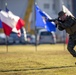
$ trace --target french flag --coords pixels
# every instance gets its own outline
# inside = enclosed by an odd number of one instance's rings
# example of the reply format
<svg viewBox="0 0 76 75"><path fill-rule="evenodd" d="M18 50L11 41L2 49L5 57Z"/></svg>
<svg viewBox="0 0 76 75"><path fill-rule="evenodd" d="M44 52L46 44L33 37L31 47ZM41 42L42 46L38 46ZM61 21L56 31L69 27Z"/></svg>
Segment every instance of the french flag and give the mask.
<svg viewBox="0 0 76 75"><path fill-rule="evenodd" d="M20 37L21 32L20 34L20 30L24 25L25 23L24 22L20 17L15 15L10 11L8 10L9 11L5 11L1 10L0 13L0 19L2 22L3 27L4 31L4 32L8 37L10 35L12 31L17 33L17 35L18 33Z"/></svg>

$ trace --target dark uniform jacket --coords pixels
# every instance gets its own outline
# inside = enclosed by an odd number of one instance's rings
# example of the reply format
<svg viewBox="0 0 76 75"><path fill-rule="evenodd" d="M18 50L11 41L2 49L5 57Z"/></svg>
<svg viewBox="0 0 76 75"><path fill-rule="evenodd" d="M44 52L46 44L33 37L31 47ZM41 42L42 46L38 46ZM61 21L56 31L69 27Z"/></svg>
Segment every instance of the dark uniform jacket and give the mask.
<svg viewBox="0 0 76 75"><path fill-rule="evenodd" d="M66 20L64 21L59 20L59 18L57 19L48 19L49 22L57 20L58 22L58 24L56 26L56 28L57 26L60 31L64 30L69 34L71 39L76 40L76 19L75 18L71 16L67 16Z"/></svg>
<svg viewBox="0 0 76 75"><path fill-rule="evenodd" d="M64 30L65 29L68 34L71 35L75 33L76 31L76 19L74 17L68 16L67 17L65 21L62 21L58 19L58 25L57 25L59 30Z"/></svg>

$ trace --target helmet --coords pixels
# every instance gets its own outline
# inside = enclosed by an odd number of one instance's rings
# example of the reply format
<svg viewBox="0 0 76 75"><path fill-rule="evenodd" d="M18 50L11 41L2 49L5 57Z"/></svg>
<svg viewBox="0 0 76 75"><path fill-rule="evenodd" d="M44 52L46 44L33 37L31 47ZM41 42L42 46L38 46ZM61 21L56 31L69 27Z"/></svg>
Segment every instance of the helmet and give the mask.
<svg viewBox="0 0 76 75"><path fill-rule="evenodd" d="M58 14L59 17L63 16L65 13L64 11L60 11Z"/></svg>

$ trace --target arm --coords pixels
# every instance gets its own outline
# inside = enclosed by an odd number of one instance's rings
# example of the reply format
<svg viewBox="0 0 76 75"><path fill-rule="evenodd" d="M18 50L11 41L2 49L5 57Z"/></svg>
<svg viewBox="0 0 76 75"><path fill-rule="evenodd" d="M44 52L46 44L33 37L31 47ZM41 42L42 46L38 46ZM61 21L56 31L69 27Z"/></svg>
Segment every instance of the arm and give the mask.
<svg viewBox="0 0 76 75"><path fill-rule="evenodd" d="M54 22L59 19L47 19L47 21L52 22Z"/></svg>
<svg viewBox="0 0 76 75"><path fill-rule="evenodd" d="M74 24L76 23L76 19L74 17L68 16L66 20L64 22L58 21L57 25L59 30L64 30L65 28L69 28L70 27Z"/></svg>
<svg viewBox="0 0 76 75"><path fill-rule="evenodd" d="M56 28L57 27L57 23L54 22L59 21L57 20L59 19L46 19L46 21L51 22L53 22L56 24Z"/></svg>
<svg viewBox="0 0 76 75"><path fill-rule="evenodd" d="M62 23L63 22L59 22L59 26L60 25L64 28L68 28L75 24L76 23L76 19L73 17L69 16L66 21Z"/></svg>

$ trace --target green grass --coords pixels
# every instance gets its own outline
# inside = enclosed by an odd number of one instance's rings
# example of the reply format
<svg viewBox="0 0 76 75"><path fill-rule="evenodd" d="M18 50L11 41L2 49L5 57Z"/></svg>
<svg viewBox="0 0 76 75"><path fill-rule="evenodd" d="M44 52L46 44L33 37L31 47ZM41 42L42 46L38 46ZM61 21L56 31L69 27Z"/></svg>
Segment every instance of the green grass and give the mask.
<svg viewBox="0 0 76 75"><path fill-rule="evenodd" d="M32 45L14 45L8 46L8 53L6 47L7 46L0 46L0 75L76 75L76 68L75 61L76 63L76 58L73 58L69 53L66 48L66 45L64 49L64 45L62 44L58 45L60 44L55 44L57 45L40 45L36 47Z"/></svg>

